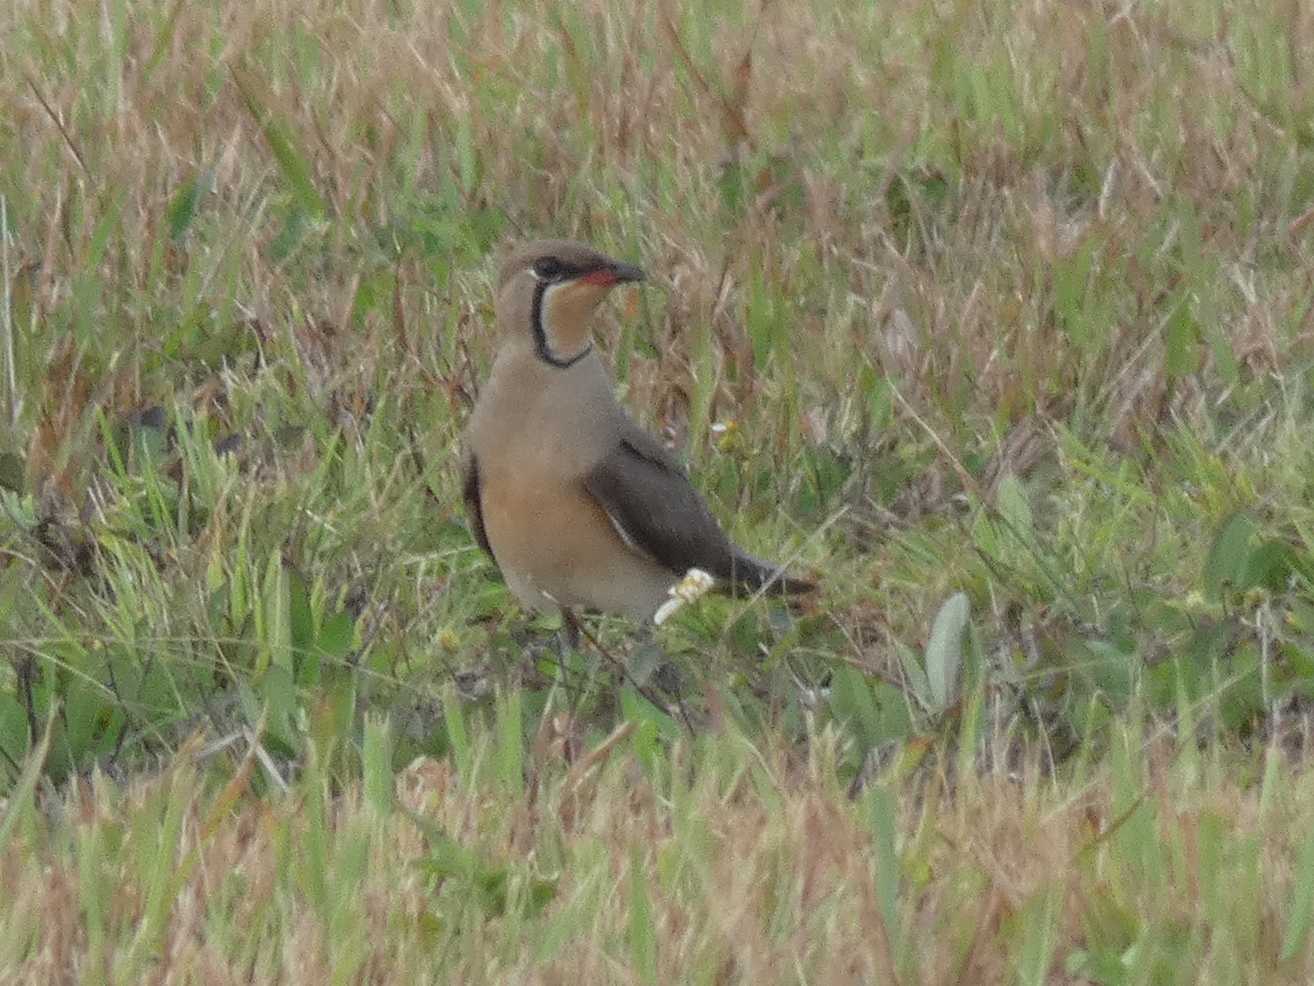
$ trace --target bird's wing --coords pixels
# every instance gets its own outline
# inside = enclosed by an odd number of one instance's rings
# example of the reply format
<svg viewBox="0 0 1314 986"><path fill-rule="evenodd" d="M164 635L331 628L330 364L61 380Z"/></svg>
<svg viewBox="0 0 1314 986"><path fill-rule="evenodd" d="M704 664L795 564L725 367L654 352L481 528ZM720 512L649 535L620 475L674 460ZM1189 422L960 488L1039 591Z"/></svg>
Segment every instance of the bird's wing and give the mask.
<svg viewBox="0 0 1314 986"><path fill-rule="evenodd" d="M681 467L660 444L636 427L624 428L615 445L584 479L585 488L604 510L621 537L631 549L651 558L679 577L695 566L720 579L732 577L733 547Z"/></svg>
<svg viewBox="0 0 1314 986"><path fill-rule="evenodd" d="M480 477L478 461L473 452L467 452L463 466L463 494L472 532L478 544L496 564L496 560L488 539L484 523L481 500Z"/></svg>
<svg viewBox="0 0 1314 986"><path fill-rule="evenodd" d="M639 427L627 421L613 450L585 477L584 487L603 508L615 529L630 548L650 557L679 576L696 567L729 584L754 590L769 586L789 594L810 592L816 586L810 580L785 577L776 565L753 557L732 544L685 473L666 449Z"/></svg>

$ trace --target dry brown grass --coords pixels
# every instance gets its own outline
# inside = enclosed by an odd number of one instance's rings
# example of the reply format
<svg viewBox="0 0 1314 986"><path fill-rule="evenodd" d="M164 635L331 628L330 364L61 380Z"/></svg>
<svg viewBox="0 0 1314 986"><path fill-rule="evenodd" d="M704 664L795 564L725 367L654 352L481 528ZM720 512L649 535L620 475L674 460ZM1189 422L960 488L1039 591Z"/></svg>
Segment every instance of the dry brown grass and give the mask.
<svg viewBox="0 0 1314 986"><path fill-rule="evenodd" d="M443 5L262 3L125 6L98 18L82 3L16 2L4 13L6 84L9 222L17 234L11 270L36 265L31 300L37 325L70 306L76 278L94 272L102 290L77 315L84 345L100 333L153 350L152 306L186 270L219 271L234 299L197 301L278 322L287 310L345 325L375 257L365 241L429 196L473 212L490 208L507 233L550 230L634 246L674 290L646 328L660 354L646 385L669 387L690 373L690 339L713 332L717 374L735 382L772 369L753 365L743 314L752 274L764 276L797 338L826 344L808 364L803 400L849 394L847 349L877 360L881 323L904 311L920 334L899 382L928 401L956 400L1012 418L1036 411L1062 415L1076 396L1105 398L1140 360L1156 366L1155 334L1174 297L1207 275L1224 347L1243 365L1285 365L1310 332L1300 326L1309 257L1302 219L1309 204L1298 166L1308 85L1262 91L1261 58L1280 56L1285 33L1295 79L1304 78L1314 18L1297 4L1283 13L1252 4L1247 21L1200 2L1153 10L981 3L933 13L919 4L883 4L875 11L818 6L634 9L600 0L555 13L499 2L469 14ZM404 254L397 264L401 306L426 334L481 310L483 284L435 298L432 267ZM1109 305L1086 354L1074 349L1052 282L1056 267L1083 251L1091 254L1092 300ZM330 222L304 267L269 260L288 196ZM208 178L200 236L160 248L170 202L198 174ZM382 357L385 310L362 318L364 353ZM456 235L432 260L476 263L478 244ZM743 206L726 209L718 187L730 172L743 177ZM718 403L741 404L754 390L719 391ZM97 227L109 213L108 243L93 251ZM1248 266L1275 253L1259 285ZM1174 229L1179 204L1196 229ZM940 180L950 189L943 204L928 196ZM471 335L481 359L489 341Z"/></svg>
<svg viewBox="0 0 1314 986"><path fill-rule="evenodd" d="M353 789L331 798L312 780L283 800L227 800L178 763L160 779L117 785L102 777L47 805L56 820L31 816L0 873L8 900L0 938L7 982L51 983L113 979L163 983L644 982L711 982L1092 983L1119 958L1131 981L1303 983L1314 958L1307 949L1278 962L1301 848L1314 806L1306 771L1292 772L1279 790L1241 787L1223 777L1221 760L1203 765L1203 777L1157 748L1148 758L1141 791L1101 770L1075 794L1030 772L969 778L950 794L943 779L926 773L847 802L833 781L832 736L822 735L810 764L759 753L728 735L703 748L720 766L677 746L668 772L649 773L620 746L594 758L588 780L543 764L528 802L509 802L492 786L463 782L446 760L418 759L397 777L398 809L380 812ZM457 874L435 882L424 863L440 854L417 816L509 877L506 909L481 907L477 887ZM164 887L169 899L157 946L142 954L152 902ZM552 897L541 912L524 898L528 879L548 879Z"/></svg>

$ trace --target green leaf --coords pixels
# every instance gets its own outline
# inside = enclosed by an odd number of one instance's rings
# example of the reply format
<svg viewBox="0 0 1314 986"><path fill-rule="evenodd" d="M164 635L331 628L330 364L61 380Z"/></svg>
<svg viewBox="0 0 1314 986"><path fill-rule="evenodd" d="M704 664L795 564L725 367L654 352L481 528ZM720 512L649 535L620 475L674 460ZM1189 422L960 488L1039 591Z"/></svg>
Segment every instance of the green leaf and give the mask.
<svg viewBox="0 0 1314 986"><path fill-rule="evenodd" d="M927 673L911 648L895 640L895 646L903 669L907 684L920 703L926 708L932 708L935 704Z"/></svg>
<svg viewBox="0 0 1314 986"><path fill-rule="evenodd" d="M15 788L10 793L3 816L0 820L0 858L4 855L19 817L32 807L32 796L43 769L50 746L57 714L57 703L52 703L44 732L35 749L23 767L22 773Z"/></svg>
<svg viewBox="0 0 1314 986"><path fill-rule="evenodd" d="M1214 601L1221 601L1225 588L1242 591L1246 586L1246 580L1250 565L1251 541L1256 532L1256 525L1245 513L1238 511L1227 518L1220 527L1207 557L1203 575L1206 596Z"/></svg>
<svg viewBox="0 0 1314 986"><path fill-rule="evenodd" d="M467 198L472 197L479 184L481 176L477 148L472 123L468 117L463 115L457 117L455 141L461 190Z"/></svg>
<svg viewBox="0 0 1314 986"><path fill-rule="evenodd" d="M508 791L518 795L524 787L524 732L522 702L522 690L511 689L499 695L496 705L497 741L494 757L499 777Z"/></svg>
<svg viewBox="0 0 1314 986"><path fill-rule="evenodd" d="M866 795L868 821L871 829L873 852L876 870L874 877L876 896L887 937L894 943L898 926L898 903L901 865L897 848L898 806L894 795L884 784L872 784Z"/></svg>
<svg viewBox="0 0 1314 986"><path fill-rule="evenodd" d="M460 700L454 697L444 702L444 722L452 754L462 778L468 783L472 783L473 756L471 740L461 705Z"/></svg>
<svg viewBox="0 0 1314 986"><path fill-rule="evenodd" d="M321 628L316 646L323 655L333 661L340 662L346 659L353 649L355 638L355 629L354 622L350 614L344 610L337 613L326 621Z"/></svg>
<svg viewBox="0 0 1314 986"><path fill-rule="evenodd" d="M367 802L382 816L391 812L393 802L394 780L392 765L392 740L390 724L387 717L366 713L363 732L362 755L362 767L363 785Z"/></svg>
<svg viewBox="0 0 1314 986"><path fill-rule="evenodd" d="M630 900L628 933L632 964L642 982L654 985L657 981L657 945L651 903L640 847L636 844L632 846L629 870Z"/></svg>
<svg viewBox="0 0 1314 986"><path fill-rule="evenodd" d="M837 718L850 722L850 728L858 737L864 748L870 748L884 739L881 713L867 677L858 669L845 665L838 665L833 670L831 682L831 706ZM916 671L921 675L921 668Z"/></svg>
<svg viewBox="0 0 1314 986"><path fill-rule="evenodd" d="M1183 376L1196 372L1199 368L1201 355L1200 340L1200 327L1194 315L1189 298L1183 296L1168 319L1164 330L1165 348L1164 369L1169 377Z"/></svg>
<svg viewBox="0 0 1314 986"><path fill-rule="evenodd" d="M1277 540L1264 540L1249 553L1240 588L1246 589L1262 587L1274 592L1279 592L1286 588L1287 581L1296 566L1296 549L1284 542Z"/></svg>
<svg viewBox="0 0 1314 986"><path fill-rule="evenodd" d="M1026 491L1022 483L1014 473L1008 472L999 483L996 506L1005 523L1006 529L1011 536L1026 543L1031 543L1034 528L1033 517Z"/></svg>
<svg viewBox="0 0 1314 986"><path fill-rule="evenodd" d="M263 104L257 94L257 87L263 87L263 83L246 70L234 67L233 78L247 108L259 127L301 211L317 219L327 213L326 205L313 180L311 168L298 148L291 128L268 107Z"/></svg>
<svg viewBox="0 0 1314 986"><path fill-rule="evenodd" d="M1281 962L1287 962L1304 951L1314 913L1314 832L1305 838L1296 872L1292 899L1282 945Z"/></svg>
<svg viewBox="0 0 1314 986"><path fill-rule="evenodd" d="M1056 261L1053 274L1054 310L1059 324L1077 346L1083 349L1090 341L1090 324L1086 304L1098 243L1095 237L1087 237L1070 256Z"/></svg>
<svg viewBox="0 0 1314 986"><path fill-rule="evenodd" d="M295 656L302 657L311 647L315 640L315 635L309 585L301 574L293 568L287 571L290 641Z"/></svg>
<svg viewBox="0 0 1314 986"><path fill-rule="evenodd" d="M86 253L83 259L83 269L88 271L96 269L102 261L109 246L110 239L115 230L119 228L119 220L127 193L121 188L115 191L108 205L103 211L95 227Z"/></svg>
<svg viewBox="0 0 1314 986"><path fill-rule="evenodd" d="M473 872L476 862L473 853L454 841L441 827L430 818L400 805L401 811L419 830L429 847L431 853L427 858L416 861L419 866L438 876L467 875Z"/></svg>
<svg viewBox="0 0 1314 986"><path fill-rule="evenodd" d="M15 762L21 762L28 750L29 745L28 722L24 708L14 695L0 692L0 750Z"/></svg>
<svg viewBox="0 0 1314 986"><path fill-rule="evenodd" d="M167 209L166 217L171 239L175 241L181 239L193 223L200 202L210 185L210 174L206 172L185 182L174 196Z"/></svg>
<svg viewBox="0 0 1314 986"><path fill-rule="evenodd" d="M965 593L959 592L950 597L941 607L934 621L926 650L926 672L933 709L940 710L947 708L956 692L959 669L962 663L964 636L970 613L970 604Z"/></svg>
<svg viewBox="0 0 1314 986"><path fill-rule="evenodd" d="M263 584L265 664L260 684L262 695L267 704L269 715L268 721L271 734L290 747L295 748L291 723L296 703L295 677L291 639L288 571L283 565L280 553L276 551L271 554Z"/></svg>
<svg viewBox="0 0 1314 986"><path fill-rule="evenodd" d="M70 676L65 689L66 710L65 715L66 728L65 735L70 757L75 765L80 764L87 756L96 751L97 740L103 737L115 719L114 712L113 695L91 675L94 669L87 667L86 672Z"/></svg>
<svg viewBox="0 0 1314 986"><path fill-rule="evenodd" d="M289 632L295 679L301 686L314 686L320 682L321 654L315 629L310 587L303 576L295 569L288 569L287 574L289 600Z"/></svg>
<svg viewBox="0 0 1314 986"><path fill-rule="evenodd" d="M1073 641L1069 646L1066 656L1074 666L1083 669L1083 674L1091 680L1096 687L1120 704L1127 701L1131 696L1134 685L1135 656L1124 651L1113 642L1100 639L1092 639L1084 641Z"/></svg>
<svg viewBox="0 0 1314 986"><path fill-rule="evenodd" d="M293 663L291 647L290 592L288 572L278 551L271 553L262 587L264 608L264 633L269 663L292 671Z"/></svg>
<svg viewBox="0 0 1314 986"><path fill-rule="evenodd" d="M0 487L15 492L22 492L25 480L25 466L22 457L12 452L2 452L0 456Z"/></svg>
<svg viewBox="0 0 1314 986"><path fill-rule="evenodd" d="M628 685L621 689L620 695L622 712L627 720L635 721L641 725L646 722L651 722L660 734L673 738L680 736L680 726L676 721L645 698L632 687Z"/></svg>
<svg viewBox="0 0 1314 986"><path fill-rule="evenodd" d="M730 160L720 167L717 174L716 184L722 205L727 213L733 215L739 213L745 199L745 181L742 165L736 160Z"/></svg>
<svg viewBox="0 0 1314 986"><path fill-rule="evenodd" d="M269 737L278 742L287 752L294 752L299 748L292 723L296 704L296 688L292 672L283 666L273 665L266 670L260 682L260 690L268 711L267 726Z"/></svg>
<svg viewBox="0 0 1314 986"><path fill-rule="evenodd" d="M463 898L474 902L486 917L499 917L505 913L513 871L506 865L491 863L478 853L457 842L430 821L402 807L403 812L419 827L429 845L429 855L413 864L440 881L452 881L460 886ZM524 902L531 915L538 913L555 894L555 881L528 879Z"/></svg>
<svg viewBox="0 0 1314 986"><path fill-rule="evenodd" d="M166 428L162 426L157 427L153 422L145 422L132 429L132 444L134 463L140 472L156 468L165 458L168 448L168 436Z"/></svg>
<svg viewBox="0 0 1314 986"><path fill-rule="evenodd" d="M557 896L558 878L533 878L529 880L526 898L526 906L527 916L536 919Z"/></svg>
<svg viewBox="0 0 1314 986"><path fill-rule="evenodd" d="M294 206L289 209L282 226L269 247L270 259L276 263L284 260L296 250L310 227L310 222L304 209Z"/></svg>

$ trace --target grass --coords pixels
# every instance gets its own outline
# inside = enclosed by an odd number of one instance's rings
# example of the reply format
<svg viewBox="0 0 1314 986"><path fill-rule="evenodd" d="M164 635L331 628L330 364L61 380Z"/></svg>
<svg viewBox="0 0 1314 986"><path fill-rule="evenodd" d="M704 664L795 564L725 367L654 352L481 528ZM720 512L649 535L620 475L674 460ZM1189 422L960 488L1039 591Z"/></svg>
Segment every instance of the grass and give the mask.
<svg viewBox="0 0 1314 986"><path fill-rule="evenodd" d="M249 748L226 787L207 786L186 751L157 779L118 784L99 775L52 802L57 821L24 808L17 832L30 851L8 855L4 875L11 894L0 944L5 970L19 981L318 982L1213 982L1308 982L1313 805L1308 782L1295 784L1277 754L1259 774L1217 751L1188 757L1119 728L1110 762L1057 785L1032 767L970 775L951 787L942 776L874 783L852 802L836 782L842 741L834 729L811 733L809 749L767 748L734 730L681 741L643 758L636 728L627 723L563 770L560 737L546 721L531 745L525 776L504 777L498 766L508 753L492 728L471 745L468 760L419 758L395 776L387 760L388 731L369 720L361 781L335 789L316 754L287 798L254 798L249 787L259 768Z"/></svg>
<svg viewBox="0 0 1314 986"><path fill-rule="evenodd" d="M0 432L0 787L9 798L0 825L0 979L458 981L1308 982L1314 878L1306 752L1314 665L1313 236L1314 232L1314 14L1297 2L1182 0L1154 5L740 3L535 5L19 0L0 12ZM718 514L749 549L820 571L824 592L803 611L708 598L640 644L622 622L594 623L600 647L562 656L540 644L553 623L521 614L463 525L455 461L461 426L493 354L489 252L532 234L574 235L646 266L651 286L621 299L599 333L628 405L681 449Z"/></svg>
<svg viewBox="0 0 1314 986"><path fill-rule="evenodd" d="M628 723L562 770L560 737L545 723L533 741L526 775L507 785L495 730L481 732L466 761L419 759L395 776L386 759L386 730L369 723L362 781L334 791L314 755L292 794L274 801L250 796L259 765L249 751L223 789L206 785L187 751L159 778L122 785L100 776L57 799L57 821L25 808L4 874L11 896L0 937L8 976L19 981L271 982L1306 982L1309 971L1311 786L1295 784L1276 756L1267 775L1238 781L1251 767L1214 754L1186 758L1120 729L1112 764L1090 768L1076 784L1054 784L1033 768L968 777L953 788L934 775L914 786L890 777L851 801L836 783L841 741L832 729L812 733L807 757L785 748L764 749L736 731L678 742L643 761L637 731Z"/></svg>

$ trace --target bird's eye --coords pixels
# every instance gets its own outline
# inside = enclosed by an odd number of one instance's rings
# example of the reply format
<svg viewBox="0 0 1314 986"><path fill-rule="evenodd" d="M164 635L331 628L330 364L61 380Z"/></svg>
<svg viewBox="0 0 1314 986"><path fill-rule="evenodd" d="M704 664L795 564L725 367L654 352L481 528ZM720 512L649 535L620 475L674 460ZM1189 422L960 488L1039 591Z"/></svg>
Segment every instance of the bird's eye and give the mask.
<svg viewBox="0 0 1314 986"><path fill-rule="evenodd" d="M564 271L563 265L554 257L544 257L535 262L532 269L533 274L541 281L553 281L562 275Z"/></svg>

